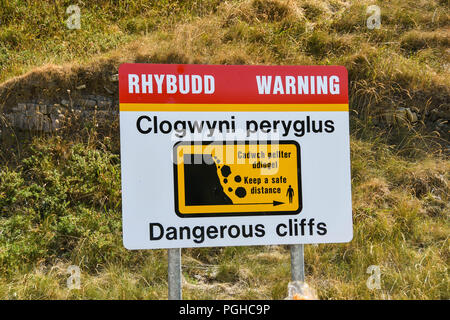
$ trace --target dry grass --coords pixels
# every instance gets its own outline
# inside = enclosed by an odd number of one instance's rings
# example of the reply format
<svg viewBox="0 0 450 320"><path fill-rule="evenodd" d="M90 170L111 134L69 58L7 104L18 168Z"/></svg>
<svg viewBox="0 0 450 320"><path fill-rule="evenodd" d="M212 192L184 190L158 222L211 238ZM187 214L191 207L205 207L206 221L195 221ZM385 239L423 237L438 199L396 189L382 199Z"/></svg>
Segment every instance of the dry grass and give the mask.
<svg viewBox="0 0 450 320"><path fill-rule="evenodd" d="M344 1L296 1L248 0L243 1L228 1L214 7L206 1L189 2L185 6L172 4L150 7L135 16L130 23L123 13L119 16L124 20L110 21L108 29L101 28L102 34L127 34L106 53L99 56L89 51L80 51L74 55L55 54L50 46L55 44L51 37L40 41L47 44L42 52L37 52L34 47L27 48L35 54L42 55L36 62L57 58L56 62L64 67L47 66L0 85L0 105L14 105L19 99L66 96L68 91L76 92L75 87L85 83L91 91L109 95L103 87L108 76L116 72L121 62L230 64L344 64L350 72L352 107L361 115L378 114L384 110L402 107L416 107L420 110L439 108L447 111L450 91L448 36L448 25L440 3L436 0L409 7L410 2L396 1L382 5L382 29L370 30L365 27L366 3L355 3ZM15 61L13 53L3 66L2 76L10 78L16 74L23 74L23 69L9 70L20 61ZM172 18L148 28L159 9L165 16L172 7ZM62 40L80 47L85 39L72 34L70 39ZM98 24L94 16L88 15L86 25ZM53 31L65 35L67 29ZM88 33L92 31L81 29L79 34ZM145 25L145 32L141 32L140 23ZM186 14L186 8L192 9L191 15Z"/></svg>

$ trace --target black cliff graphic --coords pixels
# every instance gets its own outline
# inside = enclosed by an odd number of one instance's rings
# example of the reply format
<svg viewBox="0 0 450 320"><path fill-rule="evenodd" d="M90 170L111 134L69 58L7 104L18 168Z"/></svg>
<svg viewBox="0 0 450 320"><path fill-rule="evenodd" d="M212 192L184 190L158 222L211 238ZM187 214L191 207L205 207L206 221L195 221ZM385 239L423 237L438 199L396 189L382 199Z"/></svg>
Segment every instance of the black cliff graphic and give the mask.
<svg viewBox="0 0 450 320"><path fill-rule="evenodd" d="M211 155L205 154L188 154L184 156L185 193L185 206L202 205L224 205L233 204L232 200L224 192L217 173L217 167Z"/></svg>

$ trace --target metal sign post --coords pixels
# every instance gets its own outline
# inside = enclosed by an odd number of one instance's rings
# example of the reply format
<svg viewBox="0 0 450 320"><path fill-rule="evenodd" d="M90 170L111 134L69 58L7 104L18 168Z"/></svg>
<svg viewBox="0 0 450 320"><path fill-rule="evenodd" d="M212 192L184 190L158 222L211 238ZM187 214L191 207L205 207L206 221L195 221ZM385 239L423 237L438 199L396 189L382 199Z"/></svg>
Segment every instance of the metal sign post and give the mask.
<svg viewBox="0 0 450 320"><path fill-rule="evenodd" d="M173 249L168 249L168 300L181 300L182 298L181 272L181 248L175 248Z"/></svg>
<svg viewBox="0 0 450 320"><path fill-rule="evenodd" d="M168 300L181 300L182 298L181 264L181 248L176 248L174 249L168 249ZM303 243L298 245L290 245L291 263L291 280L305 282L304 263L304 247Z"/></svg>
<svg viewBox="0 0 450 320"><path fill-rule="evenodd" d="M294 281L299 281L304 282L305 280L304 265L304 246L303 244L299 244L297 245L290 245L291 263L291 280Z"/></svg>

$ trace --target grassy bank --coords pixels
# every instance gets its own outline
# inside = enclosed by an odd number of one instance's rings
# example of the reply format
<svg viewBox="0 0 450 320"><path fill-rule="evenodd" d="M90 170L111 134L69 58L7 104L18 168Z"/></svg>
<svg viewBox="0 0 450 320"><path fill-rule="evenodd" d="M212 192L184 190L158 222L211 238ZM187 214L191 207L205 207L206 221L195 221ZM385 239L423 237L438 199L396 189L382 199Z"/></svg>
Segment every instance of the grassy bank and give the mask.
<svg viewBox="0 0 450 320"><path fill-rule="evenodd" d="M2 276L0 283L0 295L4 298L166 298L166 253L162 250L131 252L122 247L121 233L120 165L117 153L117 137L101 137L86 129L85 137L76 141L59 137L36 137L21 149L21 162L8 169L4 167L0 174L0 269ZM355 235L350 244L306 246L306 263L307 281L317 289L321 298L328 299L377 298L449 299L448 275L449 243L448 204L450 162L432 157L412 160L401 157L385 144L374 141L364 141L354 138L352 142L352 168ZM279 299L285 296L290 270L288 248L281 246L268 247L245 247L184 249L185 298L236 298ZM67 268L70 264L80 266L82 273L82 286L80 290L68 290L65 282L68 277ZM379 265L382 271L382 289L371 291L366 286L368 275L365 270L371 265Z"/></svg>

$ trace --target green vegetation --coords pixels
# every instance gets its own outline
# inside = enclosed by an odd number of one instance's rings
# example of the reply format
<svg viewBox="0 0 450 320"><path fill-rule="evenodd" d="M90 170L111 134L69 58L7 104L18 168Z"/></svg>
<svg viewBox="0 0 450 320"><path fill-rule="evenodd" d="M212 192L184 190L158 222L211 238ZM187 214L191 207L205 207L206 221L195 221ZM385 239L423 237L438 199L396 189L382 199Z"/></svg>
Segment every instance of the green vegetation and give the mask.
<svg viewBox="0 0 450 320"><path fill-rule="evenodd" d="M315 288L322 299L449 299L449 194L450 162L448 158L448 135L437 132L423 119L414 125L400 127L376 125L376 115L400 107L416 108L423 112L434 109L449 113L449 26L448 1L362 1L318 0L172 1L88 1L81 3L81 30L67 30L65 10L73 1L0 0L0 82L0 106L31 93L44 97L59 94L83 82L101 92L103 79L125 62L236 64L344 64L349 71L352 118L352 179L355 237L349 244L306 245L307 282ZM118 122L103 127L94 122L73 124L51 135L14 132L13 140L0 143L0 298L11 299L167 299L167 260L165 250L128 251L122 246L120 172ZM281 299L286 297L290 271L289 250L285 246L183 249L184 298L188 299L217 298L248 299ZM366 26L366 6L375 3L381 7L381 29L369 30ZM369 290L366 285L369 265L379 265L381 269L381 290ZM81 289L67 290L68 265L78 265L81 270ZM50 88L54 82L60 91Z"/></svg>

